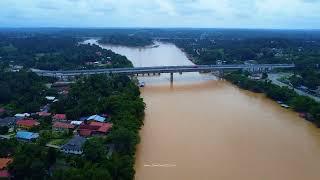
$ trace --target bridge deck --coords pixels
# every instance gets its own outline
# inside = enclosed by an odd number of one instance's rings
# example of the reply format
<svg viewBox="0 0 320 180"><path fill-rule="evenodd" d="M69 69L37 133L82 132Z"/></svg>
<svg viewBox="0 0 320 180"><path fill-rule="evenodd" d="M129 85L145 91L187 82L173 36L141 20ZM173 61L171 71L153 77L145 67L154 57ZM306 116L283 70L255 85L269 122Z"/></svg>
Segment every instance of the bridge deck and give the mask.
<svg viewBox="0 0 320 180"><path fill-rule="evenodd" d="M136 74L159 73L172 73L193 72L214 71L218 70L239 69L251 69L262 70L280 68L293 68L296 66L293 64L259 64L253 65L238 64L234 65L204 65L182 66L167 66L145 67L123 68L96 69L88 70L77 70L55 71L50 71L44 70L32 69L32 71L42 76L73 76L80 75L101 74L128 74L128 75L132 74Z"/></svg>

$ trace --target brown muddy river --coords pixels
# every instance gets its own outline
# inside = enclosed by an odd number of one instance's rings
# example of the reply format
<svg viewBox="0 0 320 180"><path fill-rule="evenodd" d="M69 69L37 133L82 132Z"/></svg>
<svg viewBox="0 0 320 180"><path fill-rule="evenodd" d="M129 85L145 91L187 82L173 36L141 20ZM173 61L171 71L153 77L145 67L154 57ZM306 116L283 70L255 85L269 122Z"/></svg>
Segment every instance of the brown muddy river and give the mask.
<svg viewBox="0 0 320 180"><path fill-rule="evenodd" d="M168 74L154 77L140 77L140 80L146 82L146 87L141 89L142 95L147 105L145 123L140 133L141 137L141 142L138 148L136 160L136 180L320 180L320 131L308 122L298 117L296 113L282 108L277 104L261 95L241 90L225 81L217 80L213 75L203 75L196 73L187 73L182 75L174 74L174 85L170 85ZM127 56L135 66L182 65L192 64L180 50L171 44L159 43L160 47L156 48L142 49L113 46L103 46L121 54Z"/></svg>

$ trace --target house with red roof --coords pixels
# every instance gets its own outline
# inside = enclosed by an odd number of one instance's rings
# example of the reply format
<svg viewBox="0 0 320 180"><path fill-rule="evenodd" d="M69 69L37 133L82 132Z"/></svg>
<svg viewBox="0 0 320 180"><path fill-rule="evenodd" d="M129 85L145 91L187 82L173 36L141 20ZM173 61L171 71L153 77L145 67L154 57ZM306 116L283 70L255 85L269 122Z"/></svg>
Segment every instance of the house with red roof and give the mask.
<svg viewBox="0 0 320 180"><path fill-rule="evenodd" d="M111 123L107 123L95 122L94 121L87 124L81 124L78 129L78 132L80 136L89 137L89 136L98 135L105 135L109 132L112 127L112 125Z"/></svg>
<svg viewBox="0 0 320 180"><path fill-rule="evenodd" d="M64 114L55 114L52 119L54 121L58 121L63 122L67 121L66 115Z"/></svg>
<svg viewBox="0 0 320 180"><path fill-rule="evenodd" d="M73 131L71 130L75 129L75 125L69 124L70 123L58 122L54 122L52 126L52 130L57 131L64 132Z"/></svg>
<svg viewBox="0 0 320 180"><path fill-rule="evenodd" d="M37 126L41 124L35 120L31 118L30 119L26 119L18 120L17 119L16 124L19 128L28 129L29 129Z"/></svg>
<svg viewBox="0 0 320 180"><path fill-rule="evenodd" d="M0 158L0 179L7 178L5 179L10 178L10 174L7 169L8 165L14 160L11 158Z"/></svg>

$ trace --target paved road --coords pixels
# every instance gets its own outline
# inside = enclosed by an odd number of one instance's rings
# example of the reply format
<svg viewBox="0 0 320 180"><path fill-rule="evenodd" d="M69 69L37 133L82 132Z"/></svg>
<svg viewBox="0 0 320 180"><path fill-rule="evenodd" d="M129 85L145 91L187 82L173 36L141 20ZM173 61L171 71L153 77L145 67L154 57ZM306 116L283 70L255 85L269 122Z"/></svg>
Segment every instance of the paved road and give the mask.
<svg viewBox="0 0 320 180"><path fill-rule="evenodd" d="M272 81L272 83L282 87L284 86L288 87L290 86L286 84L282 82L281 82L278 80L279 78L291 75L292 74L286 73L270 73L272 74L268 74L268 79ZM307 96L313 99L318 102L320 102L320 98L305 92L295 88L294 91L300 95Z"/></svg>

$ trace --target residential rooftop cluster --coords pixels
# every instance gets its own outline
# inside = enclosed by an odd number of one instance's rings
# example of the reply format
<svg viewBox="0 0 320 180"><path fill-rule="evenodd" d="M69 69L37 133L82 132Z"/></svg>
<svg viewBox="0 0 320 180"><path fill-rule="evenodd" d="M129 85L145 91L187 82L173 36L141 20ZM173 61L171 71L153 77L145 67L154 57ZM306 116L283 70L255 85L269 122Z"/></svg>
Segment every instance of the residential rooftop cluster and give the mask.
<svg viewBox="0 0 320 180"><path fill-rule="evenodd" d="M0 108L0 139L8 139L15 138L22 143L35 143L39 141L43 132L52 134L52 137L46 142L46 146L55 148L67 154L72 154L79 155L83 153L83 146L87 139L93 136L101 136L99 137L107 136L112 127L112 123L110 121L110 115L106 114L95 114L77 119L68 119L67 115L49 112L51 103L59 100L54 97L46 97L48 104L40 108L40 111L35 113L23 112L15 114L9 115L11 113L7 113L5 108ZM7 166L11 161L13 157L0 158L0 178L5 177L11 177L7 170ZM44 129L44 124L48 124ZM6 161L6 159L11 159L10 161Z"/></svg>

